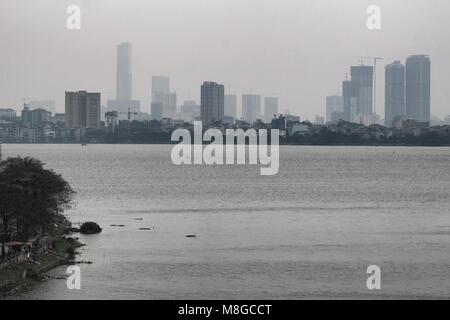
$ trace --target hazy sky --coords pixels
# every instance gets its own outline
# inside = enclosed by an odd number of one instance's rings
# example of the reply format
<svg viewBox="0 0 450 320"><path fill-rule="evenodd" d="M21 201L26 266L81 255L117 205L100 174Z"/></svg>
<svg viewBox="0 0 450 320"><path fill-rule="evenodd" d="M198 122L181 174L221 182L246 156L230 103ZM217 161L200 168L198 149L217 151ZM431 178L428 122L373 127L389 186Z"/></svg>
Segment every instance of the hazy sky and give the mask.
<svg viewBox="0 0 450 320"><path fill-rule="evenodd" d="M315 114L324 114L326 96L341 92L341 83L352 64L358 64L356 56L382 56L387 64L398 59L404 61L409 54L430 54L432 63L432 114L443 116L450 113L450 1L444 0L170 0L0 0L0 107L19 107L25 99L55 99L59 111L64 111L64 91L71 90L101 91L103 103L115 96L115 50L118 42L129 41L133 47L133 67L134 97L141 100L141 110L150 111L151 75L168 75L171 79L172 90L177 91L179 103L190 98L199 101L200 84L205 80L217 81L226 85L226 91L238 94L252 92L266 96L279 95L280 112L286 109L311 120ZM82 28L78 31L69 31L66 27L66 9L71 3L82 7ZM382 30L371 31L366 28L366 8L372 4L378 4L382 10ZM378 69L378 111L384 116L384 62Z"/></svg>

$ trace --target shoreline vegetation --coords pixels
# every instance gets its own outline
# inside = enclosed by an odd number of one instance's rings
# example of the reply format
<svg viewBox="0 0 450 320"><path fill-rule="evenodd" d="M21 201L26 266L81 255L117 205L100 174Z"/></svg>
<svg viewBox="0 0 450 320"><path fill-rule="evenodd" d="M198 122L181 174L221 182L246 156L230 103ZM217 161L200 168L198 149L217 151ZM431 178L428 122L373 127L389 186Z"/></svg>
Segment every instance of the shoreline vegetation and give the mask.
<svg viewBox="0 0 450 320"><path fill-rule="evenodd" d="M45 169L43 163L36 159L15 157L0 162L0 299L30 288L37 283L46 279L45 273L58 266L73 262L77 253L76 249L84 246L72 234L78 231L64 215L64 211L72 207L72 200L75 194L69 184L62 177L51 170Z"/></svg>

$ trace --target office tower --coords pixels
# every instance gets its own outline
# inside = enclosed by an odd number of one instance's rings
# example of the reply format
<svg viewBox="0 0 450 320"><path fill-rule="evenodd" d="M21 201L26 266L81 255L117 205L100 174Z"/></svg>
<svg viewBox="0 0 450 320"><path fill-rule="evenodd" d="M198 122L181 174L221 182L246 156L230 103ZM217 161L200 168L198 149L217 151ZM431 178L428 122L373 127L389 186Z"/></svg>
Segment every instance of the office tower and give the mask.
<svg viewBox="0 0 450 320"><path fill-rule="evenodd" d="M67 128L100 128L100 121L101 97L100 93L89 93L85 91L81 91L77 92L65 92L65 103L66 125Z"/></svg>
<svg viewBox="0 0 450 320"><path fill-rule="evenodd" d="M204 126L208 126L216 122L222 122L224 115L224 86L220 84L213 82L204 82L201 88L201 118Z"/></svg>
<svg viewBox="0 0 450 320"><path fill-rule="evenodd" d="M372 115L373 111L373 66L351 66L351 78L352 96L357 98L357 114L362 117Z"/></svg>
<svg viewBox="0 0 450 320"><path fill-rule="evenodd" d="M163 117L168 118L174 118L177 111L177 96L176 92L170 92L170 78L166 76L152 76L152 103L162 103Z"/></svg>
<svg viewBox="0 0 450 320"><path fill-rule="evenodd" d="M152 76L152 102L161 102L157 100L161 94L169 94L170 90L170 78L166 76Z"/></svg>
<svg viewBox="0 0 450 320"><path fill-rule="evenodd" d="M225 94L224 111L224 116L236 118L237 114L237 97L236 95L228 94L226 96Z"/></svg>
<svg viewBox="0 0 450 320"><path fill-rule="evenodd" d="M405 118L406 111L405 106L405 66L398 61L393 62L385 67L385 126L392 127L397 122L399 122Z"/></svg>
<svg viewBox="0 0 450 320"><path fill-rule="evenodd" d="M342 96L335 95L333 96L327 96L326 99L326 121L328 122L332 122L342 120L344 120L344 100Z"/></svg>
<svg viewBox="0 0 450 320"><path fill-rule="evenodd" d="M276 97L265 97L264 102L264 122L266 123L270 123L274 116L278 115L278 98Z"/></svg>
<svg viewBox="0 0 450 320"><path fill-rule="evenodd" d="M125 101L132 100L132 51L130 43L122 43L117 46L117 58L116 81L116 101Z"/></svg>
<svg viewBox="0 0 450 320"><path fill-rule="evenodd" d="M116 86L116 100L107 100L107 111L118 111L119 120L125 120L128 118L127 114L129 111L134 112L140 112L140 100L133 100L132 95L132 51L130 43L120 43L117 47Z"/></svg>
<svg viewBox="0 0 450 320"><path fill-rule="evenodd" d="M242 119L252 125L254 121L255 121L261 117L261 111L260 104L261 100L259 95L249 94L246 94L242 95Z"/></svg>
<svg viewBox="0 0 450 320"><path fill-rule="evenodd" d="M430 81L431 65L430 58L426 55L414 55L407 58L405 70L406 78L406 116L408 119L412 119L422 123L429 123L430 119Z"/></svg>
<svg viewBox="0 0 450 320"><path fill-rule="evenodd" d="M151 113L152 119L160 121L163 117L163 104L159 102L157 102L151 104Z"/></svg>

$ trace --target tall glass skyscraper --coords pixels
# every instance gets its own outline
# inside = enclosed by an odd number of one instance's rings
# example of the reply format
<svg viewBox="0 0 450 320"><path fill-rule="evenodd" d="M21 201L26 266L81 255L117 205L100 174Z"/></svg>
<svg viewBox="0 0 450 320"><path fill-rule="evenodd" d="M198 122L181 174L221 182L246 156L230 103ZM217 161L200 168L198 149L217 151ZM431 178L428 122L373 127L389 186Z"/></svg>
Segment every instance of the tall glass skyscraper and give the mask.
<svg viewBox="0 0 450 320"><path fill-rule="evenodd" d="M406 61L406 115L408 119L413 119L422 123L429 123L430 119L430 88L431 64L429 56L425 55L412 55Z"/></svg>
<svg viewBox="0 0 450 320"><path fill-rule="evenodd" d="M393 127L395 122L400 121L404 119L406 114L405 103L405 66L399 61L395 61L385 67L385 125L389 127Z"/></svg>

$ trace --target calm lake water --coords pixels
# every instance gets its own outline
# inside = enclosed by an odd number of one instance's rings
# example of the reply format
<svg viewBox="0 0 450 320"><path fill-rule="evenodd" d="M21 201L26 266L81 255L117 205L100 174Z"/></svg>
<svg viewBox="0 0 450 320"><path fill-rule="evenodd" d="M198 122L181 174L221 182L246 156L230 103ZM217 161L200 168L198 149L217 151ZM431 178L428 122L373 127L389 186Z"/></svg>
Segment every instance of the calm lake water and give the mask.
<svg viewBox="0 0 450 320"><path fill-rule="evenodd" d="M258 166L174 166L170 159L171 145L91 145L83 148L78 145L3 145L3 156L31 156L39 158L69 181L77 192L77 207L67 214L73 222L96 221L105 229L100 235L80 237L86 245L78 259L92 261L92 265L81 265L82 277L81 290L67 290L65 280L53 280L40 284L33 290L18 297L28 299L265 299L342 298L450 298L450 148L350 147L281 147L279 173L275 176L260 176ZM366 268L374 264L380 266L382 273L382 290L375 292L366 288ZM52 276L65 275L65 267L51 271ZM187 238L186 234L196 234L198 238ZM123 228L109 226L123 223Z"/></svg>

